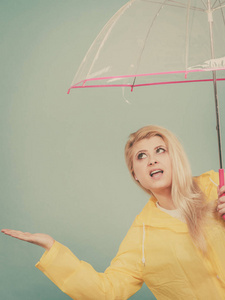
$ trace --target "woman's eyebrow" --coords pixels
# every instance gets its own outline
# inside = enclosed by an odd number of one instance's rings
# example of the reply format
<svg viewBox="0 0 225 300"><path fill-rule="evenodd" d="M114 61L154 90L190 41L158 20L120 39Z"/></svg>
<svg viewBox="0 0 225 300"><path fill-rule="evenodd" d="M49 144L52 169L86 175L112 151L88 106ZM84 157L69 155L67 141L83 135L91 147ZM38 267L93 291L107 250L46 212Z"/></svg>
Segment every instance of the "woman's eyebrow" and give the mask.
<svg viewBox="0 0 225 300"><path fill-rule="evenodd" d="M159 145L155 147L154 150L155 150L161 147L166 148L167 148L166 145Z"/></svg>
<svg viewBox="0 0 225 300"><path fill-rule="evenodd" d="M144 150L139 150L135 153L137 154L141 152L146 152L148 150L142 149Z"/></svg>

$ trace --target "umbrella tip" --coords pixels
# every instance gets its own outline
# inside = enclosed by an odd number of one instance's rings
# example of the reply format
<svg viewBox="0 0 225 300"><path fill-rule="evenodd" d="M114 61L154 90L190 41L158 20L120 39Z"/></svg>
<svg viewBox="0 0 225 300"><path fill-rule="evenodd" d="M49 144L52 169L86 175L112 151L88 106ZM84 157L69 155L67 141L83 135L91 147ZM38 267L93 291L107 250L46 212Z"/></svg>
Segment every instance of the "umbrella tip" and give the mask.
<svg viewBox="0 0 225 300"><path fill-rule="evenodd" d="M70 92L70 87L67 92L68 95Z"/></svg>

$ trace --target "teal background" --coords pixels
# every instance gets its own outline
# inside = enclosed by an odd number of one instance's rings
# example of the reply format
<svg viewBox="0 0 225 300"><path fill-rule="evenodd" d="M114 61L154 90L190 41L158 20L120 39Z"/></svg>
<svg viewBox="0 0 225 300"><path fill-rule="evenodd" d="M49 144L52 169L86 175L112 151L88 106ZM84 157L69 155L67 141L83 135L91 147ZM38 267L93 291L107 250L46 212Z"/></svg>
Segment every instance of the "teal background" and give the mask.
<svg viewBox="0 0 225 300"><path fill-rule="evenodd" d="M115 255L121 242L133 220L148 200L148 196L133 183L126 168L123 151L128 134L149 123L164 126L173 131L181 140L189 157L194 176L211 169L218 169L217 137L215 127L215 113L212 83L190 84L136 88L133 93L126 91L124 96L120 88L113 88L74 90L67 96L67 91L79 65L90 45L100 30L108 20L126 1L77 0L0 0L1 55L0 60L1 82L0 119L0 154L1 178L0 182L1 198L0 221L1 228L10 228L32 232L43 232L52 235L55 239L68 246L80 259L88 261L98 272L103 272ZM44 251L39 247L16 240L0 234L0 291L1 299L33 300L70 299L64 294L34 266ZM218 83L218 95L220 100L221 116L225 113L224 93L225 87L223 83ZM154 299L145 285L132 299ZM225 122L222 118L221 123L223 145L224 143ZM124 98L129 99L129 105Z"/></svg>

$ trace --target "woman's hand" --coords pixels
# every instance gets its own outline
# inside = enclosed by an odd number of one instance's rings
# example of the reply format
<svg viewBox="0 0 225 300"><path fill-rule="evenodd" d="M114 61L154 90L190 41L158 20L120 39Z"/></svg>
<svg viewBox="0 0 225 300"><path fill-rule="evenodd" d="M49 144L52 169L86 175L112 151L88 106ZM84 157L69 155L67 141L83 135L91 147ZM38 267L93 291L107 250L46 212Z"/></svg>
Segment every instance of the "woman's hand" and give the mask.
<svg viewBox="0 0 225 300"><path fill-rule="evenodd" d="M220 215L224 215L225 213L225 185L220 188L218 188L218 201L217 210L219 214Z"/></svg>
<svg viewBox="0 0 225 300"><path fill-rule="evenodd" d="M21 240L43 247L44 249L49 250L52 246L54 242L54 239L50 236L49 235L40 233L32 234L28 232L24 232L15 230L6 229L2 229L1 232L5 234Z"/></svg>

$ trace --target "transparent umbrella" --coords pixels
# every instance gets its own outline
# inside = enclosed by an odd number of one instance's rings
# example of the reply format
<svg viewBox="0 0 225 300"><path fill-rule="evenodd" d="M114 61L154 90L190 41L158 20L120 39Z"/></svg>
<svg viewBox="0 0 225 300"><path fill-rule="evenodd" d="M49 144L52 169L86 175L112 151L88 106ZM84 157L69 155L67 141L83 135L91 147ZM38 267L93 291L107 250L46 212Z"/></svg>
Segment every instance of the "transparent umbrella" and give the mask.
<svg viewBox="0 0 225 300"><path fill-rule="evenodd" d="M213 81L216 112L219 159L220 186L224 185L224 172L223 168L219 110L217 95L217 81L225 80L225 1L219 0L179 0L175 1L169 0L130 0L107 23L94 41L83 60L68 91L78 88L105 87L128 87L132 90L137 87L164 84Z"/></svg>

